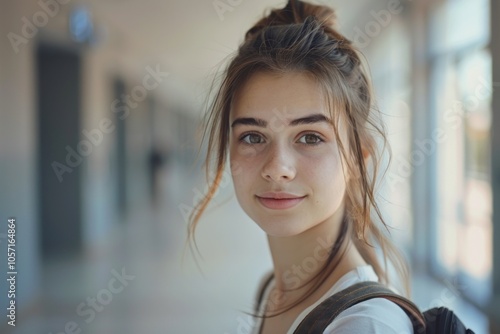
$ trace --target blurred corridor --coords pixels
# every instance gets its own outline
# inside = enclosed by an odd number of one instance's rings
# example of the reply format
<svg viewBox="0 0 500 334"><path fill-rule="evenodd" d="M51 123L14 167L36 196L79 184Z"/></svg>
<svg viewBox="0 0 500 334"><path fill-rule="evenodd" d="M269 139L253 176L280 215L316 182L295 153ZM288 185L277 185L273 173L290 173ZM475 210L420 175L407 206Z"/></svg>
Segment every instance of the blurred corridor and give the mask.
<svg viewBox="0 0 500 334"><path fill-rule="evenodd" d="M29 334L92 333L248 333L251 325L245 312L251 312L258 282L272 267L265 234L238 207L229 174L225 174L221 190L197 229L196 239L202 258L194 259L185 247L188 213L207 188L202 162L204 151L196 156L201 141L200 124L211 82L240 43L246 31L267 9L285 5L286 1L268 0L244 1L76 0L0 1L0 172L0 267L4 278L15 269L15 326L8 325L11 281L0 280L1 333ZM392 235L411 264L414 301L423 309L443 305L450 307L477 333L500 333L500 261L500 182L500 132L500 95L497 89L500 82L500 3L494 0L400 0L315 1L337 9L339 29L358 46L367 60L374 83L378 106L385 118L394 158L380 189L384 213L394 230ZM15 265L7 246L15 239Z"/></svg>

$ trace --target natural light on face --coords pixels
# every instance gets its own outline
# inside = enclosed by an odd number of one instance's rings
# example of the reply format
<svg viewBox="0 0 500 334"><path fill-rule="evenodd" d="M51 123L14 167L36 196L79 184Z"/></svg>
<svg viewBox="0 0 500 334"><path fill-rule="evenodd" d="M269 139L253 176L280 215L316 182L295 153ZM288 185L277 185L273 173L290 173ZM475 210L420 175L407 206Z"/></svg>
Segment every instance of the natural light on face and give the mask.
<svg viewBox="0 0 500 334"><path fill-rule="evenodd" d="M274 236L290 236L299 234L330 219L342 208L346 185L344 173L330 114L325 105L323 94L318 83L308 76L300 73L288 73L280 76L266 73L258 73L253 75L234 98L230 116L230 156L232 176L237 198L244 211L268 234Z"/></svg>

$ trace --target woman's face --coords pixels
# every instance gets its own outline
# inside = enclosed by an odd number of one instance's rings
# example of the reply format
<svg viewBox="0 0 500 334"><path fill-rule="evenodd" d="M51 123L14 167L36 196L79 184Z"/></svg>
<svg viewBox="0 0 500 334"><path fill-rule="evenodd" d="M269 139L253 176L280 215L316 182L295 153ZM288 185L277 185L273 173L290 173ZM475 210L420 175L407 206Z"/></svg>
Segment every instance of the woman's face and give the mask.
<svg viewBox="0 0 500 334"><path fill-rule="evenodd" d="M347 181L345 177L330 115L325 105L321 89L313 79L301 73L288 73L281 76L267 73L255 73L234 98L230 116L230 157L232 177L238 201L243 209L269 236L290 236L299 234L332 218L342 205ZM338 129L344 144L346 145L344 130Z"/></svg>

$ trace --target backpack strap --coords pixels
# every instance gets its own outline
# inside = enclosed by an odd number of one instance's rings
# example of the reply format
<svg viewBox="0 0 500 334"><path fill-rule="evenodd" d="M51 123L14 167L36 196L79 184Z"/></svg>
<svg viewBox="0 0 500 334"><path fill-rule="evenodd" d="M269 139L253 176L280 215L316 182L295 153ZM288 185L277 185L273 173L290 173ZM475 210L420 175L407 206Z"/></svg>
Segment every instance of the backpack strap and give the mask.
<svg viewBox="0 0 500 334"><path fill-rule="evenodd" d="M294 334L316 333L323 333L328 326L341 312L354 305L363 301L373 298L385 298L395 303L403 309L410 318L414 329L414 333L425 333L426 328L424 316L413 302L395 293L380 283L371 281L366 281L355 284L331 296L315 307L302 321L294 332Z"/></svg>

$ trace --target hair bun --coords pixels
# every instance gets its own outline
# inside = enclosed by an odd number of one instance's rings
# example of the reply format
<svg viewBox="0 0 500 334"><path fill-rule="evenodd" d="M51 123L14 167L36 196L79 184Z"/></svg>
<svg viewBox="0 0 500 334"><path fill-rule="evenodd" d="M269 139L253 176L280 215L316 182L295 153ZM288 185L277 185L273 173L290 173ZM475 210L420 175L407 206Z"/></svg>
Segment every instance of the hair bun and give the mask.
<svg viewBox="0 0 500 334"><path fill-rule="evenodd" d="M251 39L263 29L267 27L272 26L304 23L309 16L314 16L319 23L323 28L327 34L335 37L339 34L335 31L336 23L336 16L334 10L329 7L321 5L316 5L298 0L289 0L284 8L276 9L272 10L270 14L261 19L251 28L246 32L245 37L246 40Z"/></svg>

